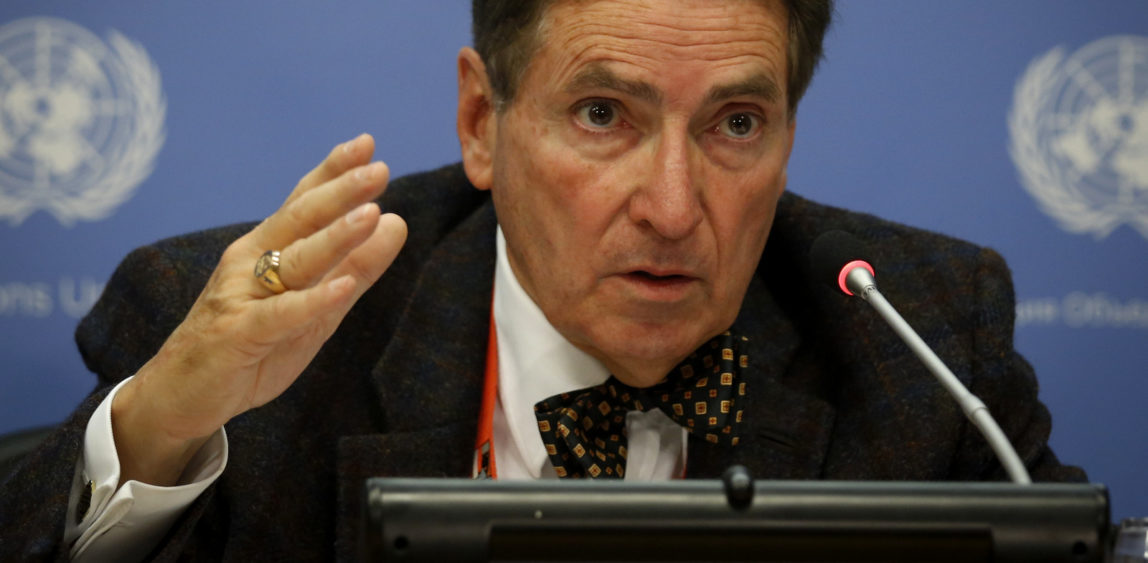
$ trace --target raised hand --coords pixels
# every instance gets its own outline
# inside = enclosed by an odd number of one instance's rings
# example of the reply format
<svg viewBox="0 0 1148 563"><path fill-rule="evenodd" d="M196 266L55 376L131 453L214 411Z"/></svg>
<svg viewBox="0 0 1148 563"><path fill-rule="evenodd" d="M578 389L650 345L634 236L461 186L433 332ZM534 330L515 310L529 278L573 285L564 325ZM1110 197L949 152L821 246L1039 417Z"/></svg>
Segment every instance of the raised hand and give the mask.
<svg viewBox="0 0 1148 563"><path fill-rule="evenodd" d="M229 246L193 307L156 355L117 394L112 405L112 422L121 465L121 484L130 478L161 486L173 484L203 442L232 417L274 399L296 380L356 301L387 269L406 239L406 224L394 214L382 215L373 201L385 188L389 172L382 162L371 162L374 140L366 134L336 147L321 164L304 176L279 210ZM261 255L270 250L280 251L279 277L283 287L274 288L255 278L254 268Z"/></svg>

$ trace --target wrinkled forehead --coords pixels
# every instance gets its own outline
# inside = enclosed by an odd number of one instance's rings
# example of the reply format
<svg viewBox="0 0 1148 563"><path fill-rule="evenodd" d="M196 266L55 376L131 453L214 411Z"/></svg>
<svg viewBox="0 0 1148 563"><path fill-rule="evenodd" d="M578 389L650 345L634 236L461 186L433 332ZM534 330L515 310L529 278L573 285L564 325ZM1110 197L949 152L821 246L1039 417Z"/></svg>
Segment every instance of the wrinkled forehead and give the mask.
<svg viewBox="0 0 1148 563"><path fill-rule="evenodd" d="M540 19L538 31L539 44L530 67L544 75L538 77L551 84L574 80L588 68L623 66L655 76L673 72L765 76L784 93L788 34L786 10L777 0L557 0L549 5Z"/></svg>

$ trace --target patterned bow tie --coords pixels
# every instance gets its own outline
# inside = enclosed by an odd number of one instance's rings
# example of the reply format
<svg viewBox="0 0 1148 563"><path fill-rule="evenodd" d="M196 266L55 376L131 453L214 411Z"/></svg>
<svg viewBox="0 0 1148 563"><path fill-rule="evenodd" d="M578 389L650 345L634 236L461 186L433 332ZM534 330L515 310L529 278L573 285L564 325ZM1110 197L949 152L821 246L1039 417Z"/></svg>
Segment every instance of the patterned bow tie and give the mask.
<svg viewBox="0 0 1148 563"><path fill-rule="evenodd" d="M560 394L537 403L535 409L541 435L550 459L560 477L624 478L627 447L625 428L626 413L632 410L646 411L657 408L695 435L714 443L736 446L739 440L738 431L742 418L742 406L736 402L745 395L745 383L737 381L739 370L747 367L747 356L737 354L737 344L747 339L732 337L728 331L706 343L672 371L663 381L649 388L639 389L624 384L612 376L602 384L582 390Z"/></svg>

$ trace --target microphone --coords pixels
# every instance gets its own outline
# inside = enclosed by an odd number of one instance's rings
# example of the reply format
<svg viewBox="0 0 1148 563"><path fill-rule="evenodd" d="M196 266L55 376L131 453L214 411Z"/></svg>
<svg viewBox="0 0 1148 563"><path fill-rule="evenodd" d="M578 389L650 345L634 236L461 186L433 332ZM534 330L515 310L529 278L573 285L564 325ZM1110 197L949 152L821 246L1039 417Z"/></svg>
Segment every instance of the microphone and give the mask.
<svg viewBox="0 0 1148 563"><path fill-rule="evenodd" d="M1031 484L1031 479L1011 444L982 401L969 391L883 296L877 289L874 270L863 243L850 234L842 231L829 231L819 236L813 243L810 253L810 270L815 278L834 286L850 296L856 295L868 302L934 375L945 389L953 396L966 416L986 439L1013 482L1019 484Z"/></svg>

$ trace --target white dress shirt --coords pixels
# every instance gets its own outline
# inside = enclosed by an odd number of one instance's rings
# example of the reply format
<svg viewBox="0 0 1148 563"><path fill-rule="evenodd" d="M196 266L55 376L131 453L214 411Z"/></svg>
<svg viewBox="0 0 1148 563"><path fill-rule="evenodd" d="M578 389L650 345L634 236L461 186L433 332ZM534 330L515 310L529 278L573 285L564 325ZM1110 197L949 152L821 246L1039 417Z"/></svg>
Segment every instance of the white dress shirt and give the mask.
<svg viewBox="0 0 1148 563"><path fill-rule="evenodd" d="M163 488L131 479L120 486L120 465L114 440L111 418L111 405L115 395L128 379L115 387L95 410L86 429L83 454L79 462L71 493L64 538L66 543L71 543L70 555L76 561L140 561L149 553L185 509L220 476L227 463L228 449L225 430L221 428L206 442L191 460L175 486ZM77 525L76 513L83 490L90 487L90 506Z"/></svg>
<svg viewBox="0 0 1148 563"><path fill-rule="evenodd" d="M500 228L497 233L497 261L495 274L493 310L497 332L499 365L499 393L493 420L495 462L499 478L514 479L558 478L544 447L534 412L534 404L555 395L600 384L610 376L603 364L567 341L549 322L518 282L507 259L503 234ZM682 475L687 432L658 409L643 412L633 411L627 414L626 431L628 441L625 479L640 481L663 480Z"/></svg>
<svg viewBox="0 0 1148 563"><path fill-rule="evenodd" d="M556 478L537 428L533 404L554 395L599 384L610 376L604 365L568 342L550 323L515 278L506 255L504 235L498 229L493 309L498 339L499 369L499 391L492 422L495 459L499 479ZM119 486L120 468L112 431L110 404L123 382L113 389L93 414L86 430L83 456L79 462L71 496L64 541L72 542L71 557L79 561L138 561L147 555L187 507L220 476L227 464L228 442L222 428L207 441L189 464L175 487L159 487L132 480ZM646 412L630 412L626 421L628 444L626 480L646 481L676 478L684 472L686 431L657 409ZM91 482L91 506L77 525L75 515L82 492Z"/></svg>

